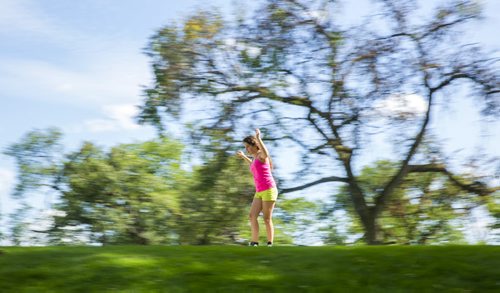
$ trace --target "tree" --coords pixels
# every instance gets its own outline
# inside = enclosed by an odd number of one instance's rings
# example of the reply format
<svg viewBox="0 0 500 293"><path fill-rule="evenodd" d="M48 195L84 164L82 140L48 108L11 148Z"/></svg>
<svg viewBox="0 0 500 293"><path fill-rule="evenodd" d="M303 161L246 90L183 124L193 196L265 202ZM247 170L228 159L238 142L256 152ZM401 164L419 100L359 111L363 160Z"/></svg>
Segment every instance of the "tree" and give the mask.
<svg viewBox="0 0 500 293"><path fill-rule="evenodd" d="M492 239L496 244L500 243L500 192L496 192L493 196L488 198L487 205L488 210L495 220L490 224L489 229L493 230L493 239Z"/></svg>
<svg viewBox="0 0 500 293"><path fill-rule="evenodd" d="M90 142L85 142L79 150L65 155L53 151L61 151L60 141L61 133L53 129L43 131L32 131L25 135L20 142L10 146L5 153L16 159L19 172L15 195L20 198L36 192L53 192L57 197L57 202L53 208L53 225L47 232L51 237L53 243L62 243L64 238L79 239L89 238L85 242L95 242L103 244L150 244L173 243L177 241L177 221L179 210L179 189L176 188L183 178L190 178L180 168L180 159L182 147L179 143L166 138L134 144L124 144L114 147L108 153Z"/></svg>
<svg viewBox="0 0 500 293"><path fill-rule="evenodd" d="M57 128L49 128L42 131L33 131L23 137L20 143L13 144L4 150L4 154L16 158L17 164L17 183L12 194L15 199L22 199L27 196L34 190L40 190L45 196L49 195L57 184L57 170L61 169L58 164L60 157L57 156L62 150L62 145L58 142L61 138L62 134ZM24 200L21 208L17 209L14 213L10 215L10 233L4 238L7 238L16 245L28 243L34 232L30 230L30 223L27 219L32 210L30 205Z"/></svg>
<svg viewBox="0 0 500 293"><path fill-rule="evenodd" d="M379 219L381 239L381 243L414 244L443 243L459 243L465 241L461 224L470 214L472 209L484 204L484 199L459 188L445 175L438 173L412 174L408 175L387 203ZM357 180L370 202L376 198L377 191L384 187L391 176L397 169L397 163L386 161L380 161L371 166L364 167ZM336 211L346 211L352 221L349 228L350 234L357 234L361 232L362 225L356 218L355 209L349 197L349 191L345 185L334 198L334 204L325 210L327 214ZM467 180L467 176L463 175L460 180Z"/></svg>
<svg viewBox="0 0 500 293"><path fill-rule="evenodd" d="M347 186L350 199L363 227L366 242L370 244L380 243L382 236L378 219L407 177L414 173L440 173L446 175L458 187L481 196L489 195L499 188L480 181L461 181L454 173L444 155L423 156L422 144L429 135L429 123L440 118L432 115L437 103L454 103L457 98L451 91L466 85L484 115L498 118L499 82L496 60L484 53L479 46L464 43L460 37L465 25L480 18L480 8L477 1L460 0L439 6L427 19L417 18L415 1L393 0L377 0L379 11L361 27L343 28L330 13L337 1L268 0L260 7L252 19L239 14L234 20L225 20L218 13L202 11L187 18L184 22L165 26L152 37L146 52L151 58L155 77L154 84L146 90L138 121L155 125L160 133L186 118L197 104L204 110L193 123L195 129L207 130L204 137L210 140L210 130L224 131L235 140L257 124L273 137L266 136L279 147L287 148L291 143L302 148L303 170L299 178L311 181L297 186L288 182L282 192L289 193L327 182L335 182ZM370 200L360 184L356 167L363 152L370 152L371 139L378 134L372 129L378 129L394 138L396 170ZM424 98L425 108L420 114L413 112L384 113L383 117L377 110L389 98L403 105L411 94Z"/></svg>
<svg viewBox="0 0 500 293"><path fill-rule="evenodd" d="M99 236L99 242L109 243L161 244L175 242L176 221L179 211L179 192L176 187L179 183L181 178L188 177L180 168L180 159L182 148L180 144L164 138L158 141L150 141L138 144L126 144L113 147L109 153L104 152L90 143L85 143L80 150L69 155L70 160L65 164L64 173L64 183L67 187L67 191L63 192L61 196L62 203L57 207L67 214L63 217L56 218L56 228L62 227L76 223L90 226L93 235Z"/></svg>

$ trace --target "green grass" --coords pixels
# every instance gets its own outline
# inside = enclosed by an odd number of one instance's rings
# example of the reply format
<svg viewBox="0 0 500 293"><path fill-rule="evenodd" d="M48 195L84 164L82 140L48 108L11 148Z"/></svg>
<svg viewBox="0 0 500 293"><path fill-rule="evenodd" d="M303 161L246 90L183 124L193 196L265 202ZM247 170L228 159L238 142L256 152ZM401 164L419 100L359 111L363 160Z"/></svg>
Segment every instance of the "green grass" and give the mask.
<svg viewBox="0 0 500 293"><path fill-rule="evenodd" d="M443 246L335 247L271 247L207 246L203 247L183 246L168 247L152 246L114 246L108 247L0 247L0 292L290 292L488 292L500 292L500 246Z"/></svg>

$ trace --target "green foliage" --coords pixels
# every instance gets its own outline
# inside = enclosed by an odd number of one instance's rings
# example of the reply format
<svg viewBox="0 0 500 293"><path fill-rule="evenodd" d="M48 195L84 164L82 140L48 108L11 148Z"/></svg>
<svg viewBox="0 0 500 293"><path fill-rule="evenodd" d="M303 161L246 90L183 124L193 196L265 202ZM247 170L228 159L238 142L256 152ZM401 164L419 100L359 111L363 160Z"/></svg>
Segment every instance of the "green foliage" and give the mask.
<svg viewBox="0 0 500 293"><path fill-rule="evenodd" d="M279 227L280 237L276 237L284 243L291 243L295 242L300 243L309 240L311 236L317 236L314 227L312 232L311 228L318 224L318 219L317 215L319 211L319 205L316 203L301 197L288 199L289 198L280 197L276 204L276 208L274 212L274 220L275 227Z"/></svg>
<svg viewBox="0 0 500 293"><path fill-rule="evenodd" d="M471 208L477 206L479 199L475 196L460 189L445 176L438 173L414 173L407 176L404 182L391 196L382 212L378 224L380 226L383 243L411 244L458 243L465 243L460 223L468 214ZM358 178L359 182L365 193L369 205L374 205L374 200L390 179L397 166L394 162L384 161L379 161L372 167L365 167ZM346 210L352 221L348 234L362 233L363 229L352 204L347 188L343 187L335 198L335 203L332 207L332 211L337 210Z"/></svg>
<svg viewBox="0 0 500 293"><path fill-rule="evenodd" d="M79 225L89 225L94 240L104 244L119 243L158 244L172 243L171 235L175 229L175 218L179 210L178 202L179 192L176 186L186 174L180 169L181 146L177 143L164 139L142 143L121 145L113 148L107 153L90 143L85 143L80 150L68 155L69 160L65 165L64 173L66 190L61 194L61 203L56 207L65 213L65 216L56 218L55 233L63 227Z"/></svg>
<svg viewBox="0 0 500 293"><path fill-rule="evenodd" d="M24 192L30 189L34 189L42 187L54 187L58 178L56 174L60 171L61 167L58 163L60 159L58 156L62 151L62 146L60 142L62 134L57 128L49 128L45 130L37 130L31 131L24 135L19 143L13 144L6 149L3 153L16 159L18 170L17 184L13 195L20 198Z"/></svg>
<svg viewBox="0 0 500 293"><path fill-rule="evenodd" d="M60 152L59 142L60 132L53 129L45 131L31 131L20 141L7 149L6 154L16 159L20 172L15 195L28 199L31 193L42 192L53 192L59 199L54 207L53 225L48 233L52 243L63 244L68 240L74 243L82 243L95 242L103 244L167 244L176 242L177 219L180 212L179 199L181 182L190 175L179 167L183 145L165 138L140 143L119 145L106 151L87 141L78 150L63 156ZM18 243L23 231L27 228L19 217L13 217L11 240Z"/></svg>
<svg viewBox="0 0 500 293"><path fill-rule="evenodd" d="M184 38L185 42L194 42L199 39L212 39L222 30L223 24L221 17L217 14L206 11L203 11L190 17L185 21L183 30Z"/></svg>
<svg viewBox="0 0 500 293"><path fill-rule="evenodd" d="M500 192L496 192L494 195L486 199L486 206L489 212L494 219L493 223L491 224L489 228L493 231L493 235L494 239L497 243L500 242Z"/></svg>
<svg viewBox="0 0 500 293"><path fill-rule="evenodd" d="M17 209L11 217L10 235L9 240L15 245L20 245L29 243L29 239L27 239L26 231L29 224L26 220L26 218L31 208L24 203L21 208Z"/></svg>
<svg viewBox="0 0 500 293"><path fill-rule="evenodd" d="M193 176L193 184L186 187L185 192L180 200L182 209L180 220L179 232L182 244L210 244L233 243L237 241L240 236L240 229L249 229L243 225L248 222L247 217L249 206L255 191L249 171L234 156L230 156L224 152L220 152L202 166L195 168Z"/></svg>
<svg viewBox="0 0 500 293"><path fill-rule="evenodd" d="M203 59L201 52L210 51L213 44L222 42L220 35L223 28L223 22L219 14L215 12L202 11L186 19L184 23L180 25L174 23L166 26L152 36L146 52L154 61L152 67L157 81L154 87L150 88L145 91L146 98L145 103L141 108L142 115L138 118L140 123L154 123L159 129L163 131L162 114L158 107L162 108L175 118L179 118L181 111L181 93L187 88L197 89L202 93L213 91L215 86L210 79L204 79L196 78L196 63Z"/></svg>

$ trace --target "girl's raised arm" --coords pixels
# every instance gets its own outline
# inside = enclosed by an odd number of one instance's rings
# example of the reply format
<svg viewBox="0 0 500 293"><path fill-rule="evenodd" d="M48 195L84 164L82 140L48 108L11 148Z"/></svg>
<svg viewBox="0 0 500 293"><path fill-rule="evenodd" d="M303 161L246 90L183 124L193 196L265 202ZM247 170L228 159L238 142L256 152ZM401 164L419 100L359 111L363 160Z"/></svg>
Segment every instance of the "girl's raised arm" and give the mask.
<svg viewBox="0 0 500 293"><path fill-rule="evenodd" d="M259 145L261 150L262 150L262 153L260 157L261 161L265 161L266 158L269 158L270 160L270 156L268 151L263 141L262 141L260 129L257 128L255 131L256 131L256 135L257 141Z"/></svg>

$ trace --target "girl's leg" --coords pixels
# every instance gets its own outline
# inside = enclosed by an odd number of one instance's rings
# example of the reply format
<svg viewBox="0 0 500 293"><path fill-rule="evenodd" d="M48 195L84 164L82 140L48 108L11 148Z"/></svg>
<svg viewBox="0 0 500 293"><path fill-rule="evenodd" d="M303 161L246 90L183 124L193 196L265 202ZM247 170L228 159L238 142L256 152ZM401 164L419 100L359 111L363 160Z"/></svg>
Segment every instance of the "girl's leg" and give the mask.
<svg viewBox="0 0 500 293"><path fill-rule="evenodd" d="M256 198L254 198L252 204L249 215L249 218L251 226L251 241L254 242L258 242L259 238L259 228L258 221L257 219L262 209L262 199Z"/></svg>
<svg viewBox="0 0 500 293"><path fill-rule="evenodd" d="M268 241L273 242L274 234L274 229L272 219L272 213L275 205L275 201L264 201L263 200L262 205L263 216L266 228L267 236Z"/></svg>

